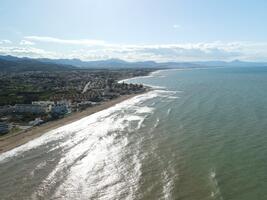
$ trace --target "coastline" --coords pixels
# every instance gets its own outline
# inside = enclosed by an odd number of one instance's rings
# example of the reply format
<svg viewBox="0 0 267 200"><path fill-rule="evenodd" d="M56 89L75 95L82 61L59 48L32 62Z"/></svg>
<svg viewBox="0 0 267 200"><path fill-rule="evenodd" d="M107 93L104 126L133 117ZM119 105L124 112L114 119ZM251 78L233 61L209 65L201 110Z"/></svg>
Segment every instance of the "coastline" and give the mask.
<svg viewBox="0 0 267 200"><path fill-rule="evenodd" d="M53 121L48 122L39 126L34 127L30 129L17 133L18 134L7 135L0 138L0 154L1 154L15 148L24 144L34 139L39 137L44 134L52 130L63 126L81 119L95 113L106 109L133 97L140 95L149 91L149 89L141 93L126 95L124 95L112 100L104 102L99 105L93 106L95 107L90 107L83 111L73 113L63 118Z"/></svg>
<svg viewBox="0 0 267 200"><path fill-rule="evenodd" d="M160 69L156 69L156 70L150 72L146 75L138 76L136 76L129 78L119 80L118 83L120 83L131 80L140 79L151 77L153 74L159 71L162 71Z"/></svg>

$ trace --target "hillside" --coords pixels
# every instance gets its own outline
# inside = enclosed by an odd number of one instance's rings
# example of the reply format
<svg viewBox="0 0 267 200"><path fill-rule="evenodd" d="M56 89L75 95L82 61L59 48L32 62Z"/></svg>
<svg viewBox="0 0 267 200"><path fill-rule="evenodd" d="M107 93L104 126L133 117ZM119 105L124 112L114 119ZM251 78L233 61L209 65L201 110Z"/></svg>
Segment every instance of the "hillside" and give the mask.
<svg viewBox="0 0 267 200"><path fill-rule="evenodd" d="M0 71L3 72L16 72L35 71L63 71L68 70L75 69L77 68L70 65L65 65L53 63L48 63L37 61L39 60L24 58L20 58L9 56L0 56Z"/></svg>

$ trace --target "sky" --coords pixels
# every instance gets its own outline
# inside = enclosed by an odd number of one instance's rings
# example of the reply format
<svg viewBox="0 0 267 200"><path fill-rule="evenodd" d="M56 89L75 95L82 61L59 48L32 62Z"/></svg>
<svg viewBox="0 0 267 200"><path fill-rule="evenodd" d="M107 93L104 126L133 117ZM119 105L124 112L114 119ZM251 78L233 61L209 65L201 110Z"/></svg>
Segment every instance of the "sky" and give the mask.
<svg viewBox="0 0 267 200"><path fill-rule="evenodd" d="M267 0L261 0L0 0L0 54L23 57L72 58L78 58L84 60L99 60L115 58L131 61L153 60L158 62L173 61L199 61L218 60L229 61L238 59L248 61L267 61Z"/></svg>

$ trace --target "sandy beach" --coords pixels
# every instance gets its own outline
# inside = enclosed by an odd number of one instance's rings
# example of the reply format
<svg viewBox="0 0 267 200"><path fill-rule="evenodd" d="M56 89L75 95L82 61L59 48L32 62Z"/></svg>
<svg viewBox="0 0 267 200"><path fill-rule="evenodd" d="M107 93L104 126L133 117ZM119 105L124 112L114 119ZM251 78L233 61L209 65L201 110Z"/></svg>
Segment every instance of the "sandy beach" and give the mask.
<svg viewBox="0 0 267 200"><path fill-rule="evenodd" d="M73 113L61 119L49 122L18 133L10 135L7 135L0 137L0 154L7 151L24 144L31 140L35 139L35 138L39 137L45 133L49 132L49 131L65 125L73 122L97 112L108 108L123 101L133 97L140 94L133 94L129 95L124 95L112 100L105 102L102 103L93 107L87 108L86 110L79 112Z"/></svg>

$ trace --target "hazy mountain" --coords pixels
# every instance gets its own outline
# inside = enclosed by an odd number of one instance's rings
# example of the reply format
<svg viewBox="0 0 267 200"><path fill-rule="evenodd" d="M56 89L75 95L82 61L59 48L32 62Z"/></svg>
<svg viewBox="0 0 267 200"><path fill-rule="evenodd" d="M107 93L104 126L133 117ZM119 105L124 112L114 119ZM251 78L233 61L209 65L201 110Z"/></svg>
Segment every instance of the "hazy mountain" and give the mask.
<svg viewBox="0 0 267 200"><path fill-rule="evenodd" d="M109 69L118 68L152 68L157 67L158 64L157 63L152 61L138 62L128 62L123 60L117 59L112 59L96 61L83 61L79 59L49 59L43 58L45 59L37 59L40 61L48 63L54 63L58 64L71 65L81 68L90 68L94 69L105 68Z"/></svg>
<svg viewBox="0 0 267 200"><path fill-rule="evenodd" d="M77 67L89 69L101 69L99 68L105 69L126 68L172 68L193 67L199 67L199 65L197 64L186 62L171 62L159 63L152 61L150 61L128 62L123 60L117 59L113 59L94 61L84 61L77 59L38 59L39 61L52 63L68 65L72 65Z"/></svg>
<svg viewBox="0 0 267 200"><path fill-rule="evenodd" d="M15 56L8 55L4 56L6 55L0 55L0 59L2 59L8 61L18 61L22 59L22 58L15 57ZM26 59L25 57L24 59Z"/></svg>
<svg viewBox="0 0 267 200"><path fill-rule="evenodd" d="M158 63L153 61L133 62L128 62L123 60L117 59L112 59L96 61L84 61L77 59L39 59L40 61L45 62L68 65L72 65L81 68L91 69L89 68L95 69L106 68L104 69L125 68L183 68L188 67L192 68L207 67L236 67L259 66L267 66L267 63L261 62L247 62L236 60L230 62L218 61L211 61L189 62L168 62Z"/></svg>
<svg viewBox="0 0 267 200"><path fill-rule="evenodd" d="M47 63L39 61L34 59L26 58L21 58L10 56L0 56L0 71L3 72L15 72L34 71L57 71L74 69L77 68L69 65L64 65L52 63Z"/></svg>
<svg viewBox="0 0 267 200"><path fill-rule="evenodd" d="M259 66L267 66L267 63L261 62L247 62L236 60L231 62L217 61L211 61L189 62L170 62L158 63L153 61L133 62L128 62L123 60L117 59L112 59L96 61L83 61L79 59L54 59L42 58L38 59L24 58L20 58L12 56L0 56L0 71L52 71L78 69L109 69L132 68L153 68L157 69L176 68L188 68L211 67L236 67Z"/></svg>

